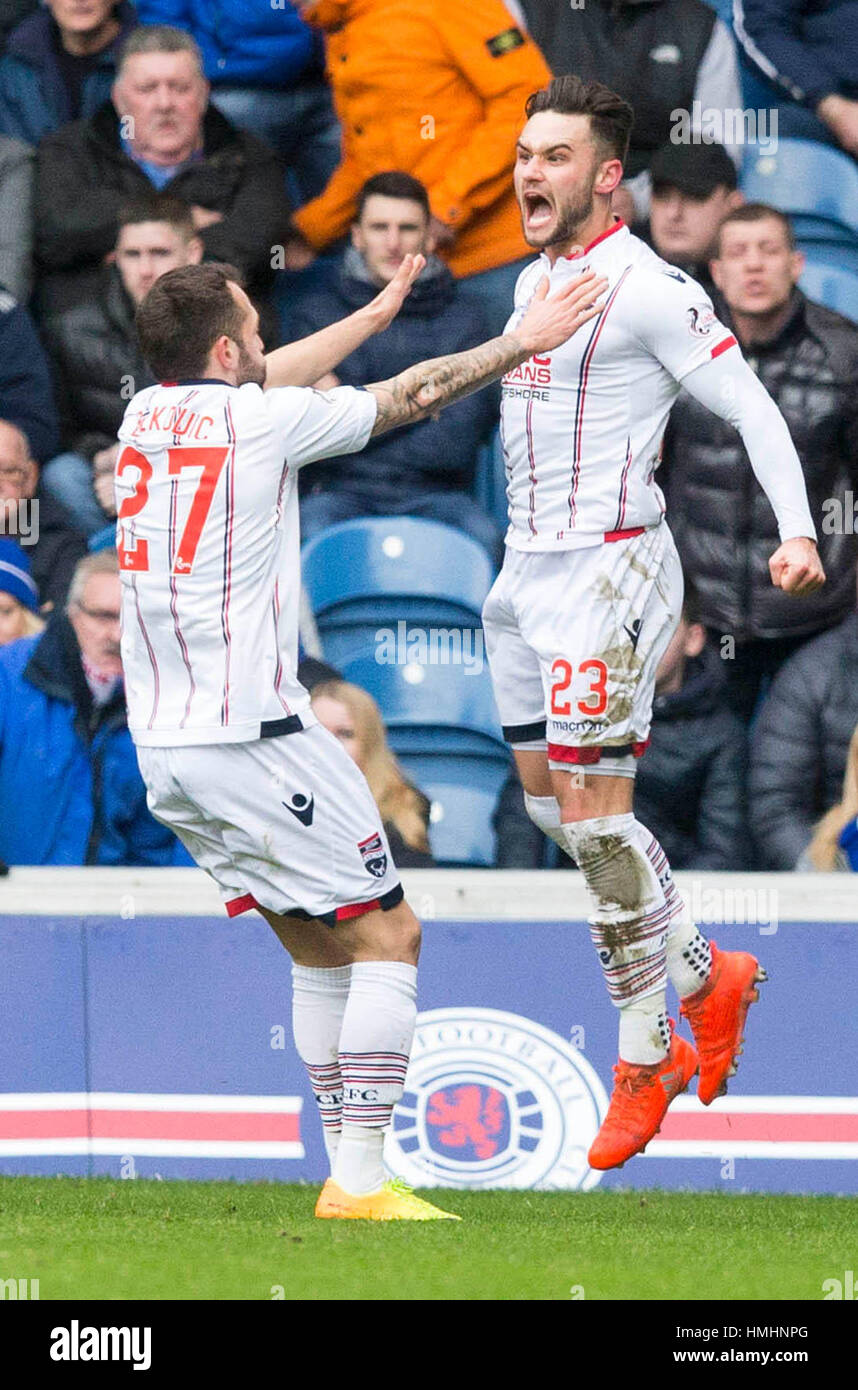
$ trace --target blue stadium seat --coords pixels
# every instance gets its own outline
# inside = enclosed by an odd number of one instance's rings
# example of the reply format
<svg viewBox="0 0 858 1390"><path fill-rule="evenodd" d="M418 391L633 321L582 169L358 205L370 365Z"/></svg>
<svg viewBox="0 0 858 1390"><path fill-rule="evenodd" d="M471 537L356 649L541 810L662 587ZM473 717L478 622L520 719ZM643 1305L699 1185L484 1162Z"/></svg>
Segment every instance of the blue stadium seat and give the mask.
<svg viewBox="0 0 858 1390"><path fill-rule="evenodd" d="M853 245L820 241L812 239L805 241L798 237L798 246L805 254L808 259L818 265L828 265L858 275L858 241Z"/></svg>
<svg viewBox="0 0 858 1390"><path fill-rule="evenodd" d="M849 244L858 244L858 172L852 159L834 148L814 141L801 139L781 139L771 152L752 145L747 148L741 179L741 186L747 200L770 203L792 216L796 236L803 240L843 241Z"/></svg>
<svg viewBox="0 0 858 1390"><path fill-rule="evenodd" d="M464 532L436 522L408 517L359 519L331 526L302 547L303 580L315 616L326 659L337 665L358 654L370 655L374 650L378 628L395 628L399 621L425 628L479 628L482 604L494 578L493 565L484 547Z"/></svg>
<svg viewBox="0 0 858 1390"><path fill-rule="evenodd" d="M438 780L438 767L431 761L415 756L400 759L409 777L429 799L431 804L429 835L433 855L437 863L447 866L492 867L496 857L496 837L492 821L505 774L500 774L491 785L463 785L459 782Z"/></svg>
<svg viewBox="0 0 858 1390"><path fill-rule="evenodd" d="M499 430L496 428L491 438L481 449L478 455L474 493L475 499L496 521L504 533L508 527L508 511L506 493L506 477L505 464Z"/></svg>
<svg viewBox="0 0 858 1390"><path fill-rule="evenodd" d="M345 678L369 691L378 702L386 725L388 740L407 775L432 802L430 838L434 856L439 863L465 865L492 865L495 855L495 835L490 822L509 771L510 755L498 722L488 668L470 676L462 665L386 665L361 657L345 665Z"/></svg>
<svg viewBox="0 0 858 1390"><path fill-rule="evenodd" d="M858 274L840 266L808 259L799 283L800 288L811 299L848 317L858 324Z"/></svg>
<svg viewBox="0 0 858 1390"><path fill-rule="evenodd" d="M464 664L439 664L415 660L402 664L381 663L365 655L347 662L342 669L344 677L372 694L379 706L387 728L390 743L397 754L432 754L444 759L468 757L507 768L510 756L503 740L487 666L470 672Z"/></svg>

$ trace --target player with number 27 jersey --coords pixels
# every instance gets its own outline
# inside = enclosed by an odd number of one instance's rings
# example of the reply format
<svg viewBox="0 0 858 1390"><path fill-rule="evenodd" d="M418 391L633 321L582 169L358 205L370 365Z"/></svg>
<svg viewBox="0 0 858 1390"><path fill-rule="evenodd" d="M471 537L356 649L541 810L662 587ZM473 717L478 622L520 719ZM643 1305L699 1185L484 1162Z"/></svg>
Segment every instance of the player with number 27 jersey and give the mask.
<svg viewBox="0 0 858 1390"><path fill-rule="evenodd" d="M121 449L116 468L120 564L125 594L122 652L133 736L137 745L166 746L258 740L261 725L291 717L295 728L315 723L307 693L296 679L297 634L295 597L300 588L297 471L306 462L363 448L376 419L376 401L369 393L345 387L324 393L288 387L265 391L253 382L237 387L209 380L152 386L133 397L119 431Z"/></svg>

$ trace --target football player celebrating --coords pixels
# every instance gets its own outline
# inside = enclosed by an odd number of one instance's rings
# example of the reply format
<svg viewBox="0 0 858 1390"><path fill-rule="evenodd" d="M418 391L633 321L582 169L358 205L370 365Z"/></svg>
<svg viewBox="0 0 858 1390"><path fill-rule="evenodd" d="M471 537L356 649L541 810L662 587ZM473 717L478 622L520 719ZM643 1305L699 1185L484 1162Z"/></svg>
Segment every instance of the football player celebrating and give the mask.
<svg viewBox="0 0 858 1390"><path fill-rule="evenodd" d="M122 599L122 655L131 730L152 813L170 827L218 884L230 916L254 908L263 914L293 958L294 1036L320 1109L333 1172L316 1205L318 1217L419 1220L450 1217L395 1183L385 1182L382 1149L394 1105L401 1095L415 1025L419 924L404 899L377 808L363 776L337 739L318 722L296 674L300 575L297 470L306 463L359 450L376 434L424 417L540 353L552 350L595 316L601 282L594 274L576 277L549 299L544 284L512 332L467 352L435 359L365 388L306 389L370 334L389 323L424 261L410 255L368 310L264 357L255 310L229 267L206 264L175 269L159 278L137 311L141 351L159 382L131 399L122 424L115 476Z"/></svg>
<svg viewBox="0 0 858 1390"><path fill-rule="evenodd" d="M525 238L541 255L519 278L508 331L515 329L545 275L555 291L586 270L608 279L604 308L588 327L550 354L537 355L504 376L501 423L510 515L505 563L483 609L487 651L505 735L514 750L530 817L581 867L591 896L590 928L611 999L619 1010L619 1059L609 1111L589 1153L591 1166L607 1170L641 1151L657 1130L671 1101L699 1070L698 1095L705 1105L724 1092L742 1043L745 1017L763 973L752 954L717 950L690 920L660 845L632 813L635 762L647 745L656 668L678 622L683 578L655 476L665 424L680 386L740 431L754 471L776 514L781 542L769 563L773 583L799 597L824 583L801 468L785 422L697 282L656 255L611 213L611 195L621 181L633 114L628 104L604 86L565 75L529 98L514 175ZM665 1005L668 979L677 990L697 1047L676 1035Z"/></svg>

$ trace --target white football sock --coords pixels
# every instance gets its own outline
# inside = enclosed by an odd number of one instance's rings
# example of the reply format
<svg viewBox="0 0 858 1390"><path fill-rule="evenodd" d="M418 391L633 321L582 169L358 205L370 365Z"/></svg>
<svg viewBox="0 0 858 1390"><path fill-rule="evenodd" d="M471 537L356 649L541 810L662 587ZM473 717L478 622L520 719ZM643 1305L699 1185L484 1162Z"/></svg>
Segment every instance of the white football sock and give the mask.
<svg viewBox="0 0 858 1390"><path fill-rule="evenodd" d="M670 1032L666 1006L665 990L643 997L621 1007L619 1025L619 1057L625 1061L638 1065L648 1065L662 1062L670 1048Z"/></svg>
<svg viewBox="0 0 858 1390"><path fill-rule="evenodd" d="M711 972L712 960L710 944L687 914L672 919L667 952L667 969L670 980L681 999L697 993L708 980Z"/></svg>
<svg viewBox="0 0 858 1390"><path fill-rule="evenodd" d="M417 967L401 962L375 961L354 963L351 968L351 983L340 1036L339 1062L343 1085L342 1135L333 1168L334 1181L347 1192L359 1196L380 1190L385 1179L383 1163L384 1132L390 1125L393 1108L402 1094L416 1018Z"/></svg>
<svg viewBox="0 0 858 1390"><path fill-rule="evenodd" d="M667 945L667 974L681 999L697 992L709 978L712 962L710 944L692 920L686 902L676 888L666 854L657 839L644 826L640 825L638 843L651 862L662 887L671 916Z"/></svg>
<svg viewBox="0 0 858 1390"><path fill-rule="evenodd" d="M329 1161L332 1168L341 1133L342 1087L338 1053L341 1030L351 982L351 966L332 968L306 967L293 963L293 1031L296 1048L307 1069L322 1121L324 1138Z"/></svg>
<svg viewBox="0 0 858 1390"><path fill-rule="evenodd" d="M332 1173L335 1182L344 1190L354 1196L362 1196L379 1191L385 1180L383 1153L385 1134L383 1129L345 1123L337 1151Z"/></svg>
<svg viewBox="0 0 858 1390"><path fill-rule="evenodd" d="M525 807L528 815L541 831L568 854L568 849L562 828L560 804L554 796L539 797L533 796L525 791L524 796Z"/></svg>
<svg viewBox="0 0 858 1390"><path fill-rule="evenodd" d="M670 914L663 889L651 860L640 845L646 832L631 812L564 824L562 828L567 851L583 871L593 908L589 921L591 938L599 956L611 1000L620 1011L619 1056L624 1061L641 1066L662 1061L671 1047L665 1007L666 971L666 940Z"/></svg>

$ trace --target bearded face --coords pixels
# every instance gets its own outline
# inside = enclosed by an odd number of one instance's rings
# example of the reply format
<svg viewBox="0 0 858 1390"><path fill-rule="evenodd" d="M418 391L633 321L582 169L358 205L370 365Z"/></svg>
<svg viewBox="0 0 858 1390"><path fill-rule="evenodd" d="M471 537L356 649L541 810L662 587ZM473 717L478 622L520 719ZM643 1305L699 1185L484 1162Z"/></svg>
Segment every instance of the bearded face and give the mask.
<svg viewBox="0 0 858 1390"><path fill-rule="evenodd" d="M518 142L514 180L525 240L535 249L557 246L565 247L577 240L579 230L593 213L595 188L605 154L593 143L588 117L545 111L530 118Z"/></svg>

